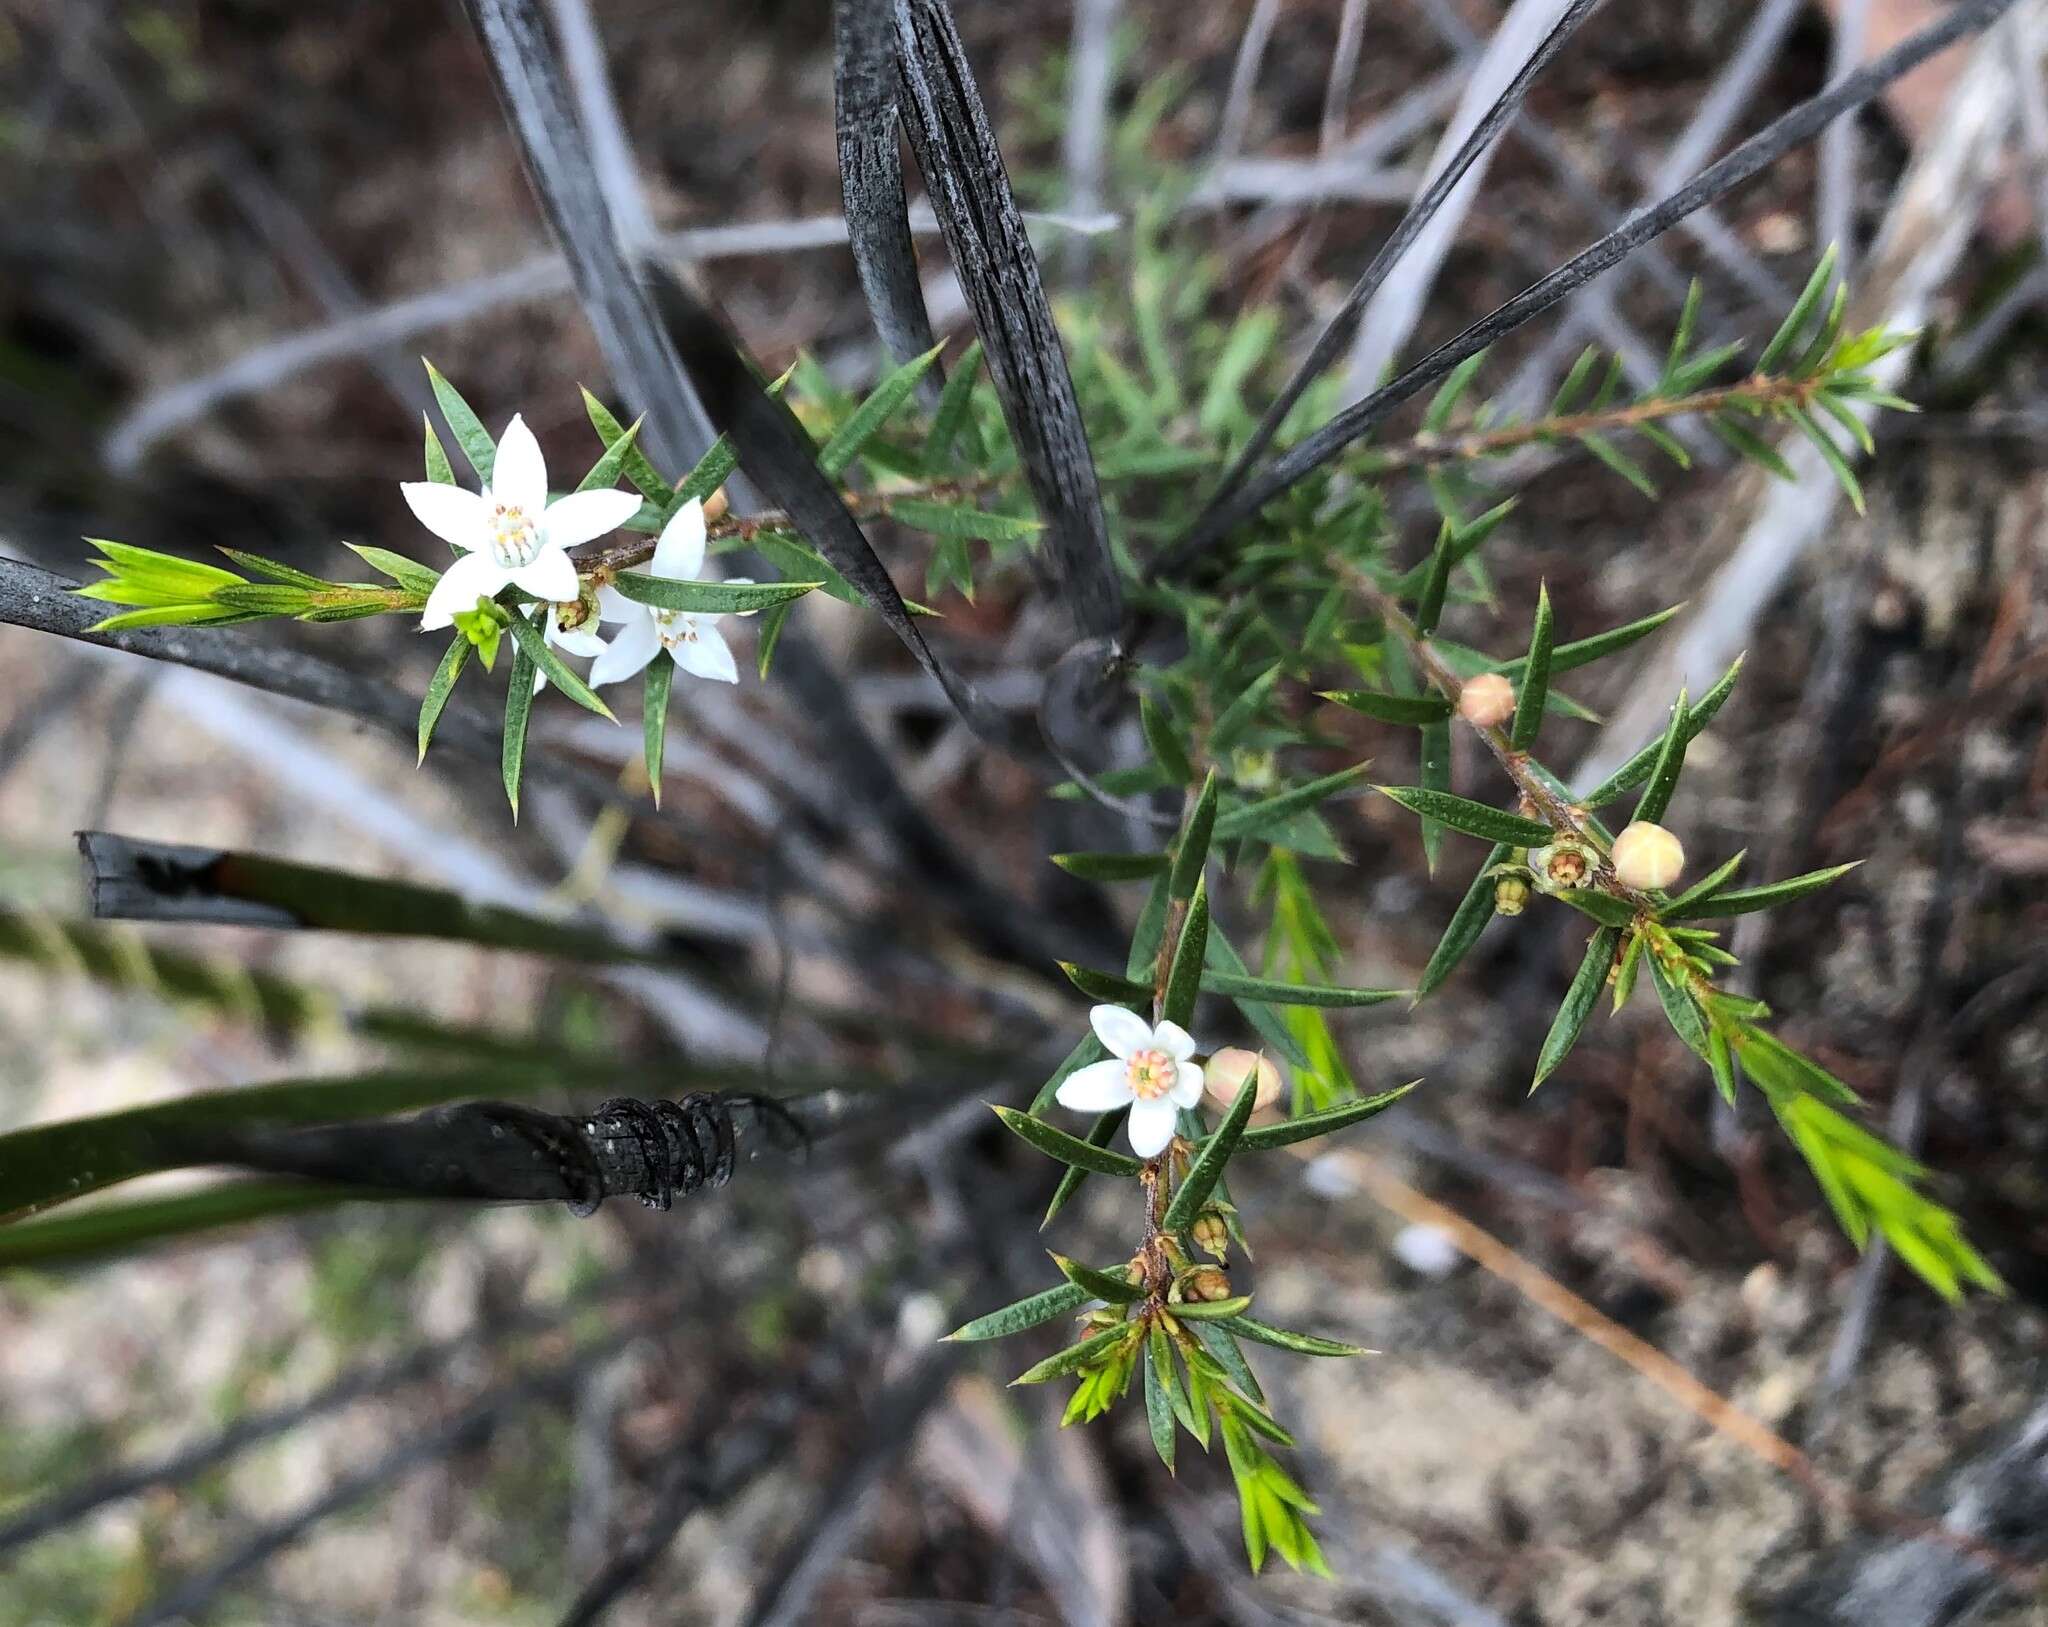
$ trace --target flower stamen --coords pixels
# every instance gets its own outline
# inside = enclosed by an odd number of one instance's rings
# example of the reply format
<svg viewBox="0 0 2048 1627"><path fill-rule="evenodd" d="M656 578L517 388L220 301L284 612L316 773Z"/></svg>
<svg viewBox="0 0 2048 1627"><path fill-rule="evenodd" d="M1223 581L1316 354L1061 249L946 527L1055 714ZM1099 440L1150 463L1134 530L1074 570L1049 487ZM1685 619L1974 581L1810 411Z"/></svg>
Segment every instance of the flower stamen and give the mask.
<svg viewBox="0 0 2048 1627"><path fill-rule="evenodd" d="M1134 1052L1126 1060L1126 1076L1135 1098L1142 1101L1157 1100L1167 1095L1175 1086L1178 1076L1178 1065L1167 1052L1157 1049L1145 1049Z"/></svg>
<svg viewBox="0 0 2048 1627"><path fill-rule="evenodd" d="M494 561L503 569L519 569L531 564L539 555L544 544L543 533L521 506L497 502L493 505L488 546Z"/></svg>

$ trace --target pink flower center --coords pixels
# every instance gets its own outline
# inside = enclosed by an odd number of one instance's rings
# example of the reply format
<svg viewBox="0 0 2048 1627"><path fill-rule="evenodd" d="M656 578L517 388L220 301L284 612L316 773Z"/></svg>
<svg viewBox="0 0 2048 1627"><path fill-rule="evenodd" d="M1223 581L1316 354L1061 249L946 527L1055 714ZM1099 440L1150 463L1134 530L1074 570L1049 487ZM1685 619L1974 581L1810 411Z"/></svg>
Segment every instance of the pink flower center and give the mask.
<svg viewBox="0 0 2048 1627"><path fill-rule="evenodd" d="M521 506L495 502L491 516L489 549L495 562L502 568L515 569L531 564L538 556L543 546L542 532Z"/></svg>
<svg viewBox="0 0 2048 1627"><path fill-rule="evenodd" d="M1135 1052L1127 1060L1127 1080L1134 1095L1138 1100L1151 1101L1164 1097L1174 1088L1178 1078L1178 1066L1174 1059L1162 1050L1148 1049Z"/></svg>

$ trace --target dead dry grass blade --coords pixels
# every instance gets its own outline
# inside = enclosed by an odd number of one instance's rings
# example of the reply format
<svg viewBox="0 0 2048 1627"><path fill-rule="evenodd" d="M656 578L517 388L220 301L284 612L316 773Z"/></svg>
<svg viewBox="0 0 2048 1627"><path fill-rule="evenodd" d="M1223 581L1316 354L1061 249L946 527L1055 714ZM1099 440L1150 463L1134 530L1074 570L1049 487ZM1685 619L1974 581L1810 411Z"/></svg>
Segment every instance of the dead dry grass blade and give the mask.
<svg viewBox="0 0 2048 1627"><path fill-rule="evenodd" d="M900 365L932 349L935 341L921 286L909 223L897 130L897 41L891 0L834 0L834 64L838 161L848 237L863 295L887 353ZM943 381L936 365L920 380L920 398L935 406Z"/></svg>
<svg viewBox="0 0 2048 1627"><path fill-rule="evenodd" d="M1115 634L1123 619L1121 587L1110 549L1096 471L1064 352L1035 258L959 34L944 0L896 0L895 11L904 121L970 308L998 398L1033 496L1047 523L1043 546L1071 616L1085 635Z"/></svg>

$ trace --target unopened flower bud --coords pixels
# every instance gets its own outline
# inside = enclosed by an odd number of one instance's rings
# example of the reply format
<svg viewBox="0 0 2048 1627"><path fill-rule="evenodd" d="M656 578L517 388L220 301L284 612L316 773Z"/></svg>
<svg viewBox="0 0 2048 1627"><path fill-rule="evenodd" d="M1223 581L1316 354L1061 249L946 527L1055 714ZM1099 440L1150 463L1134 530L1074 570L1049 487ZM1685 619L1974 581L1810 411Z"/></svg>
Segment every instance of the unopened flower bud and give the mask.
<svg viewBox="0 0 2048 1627"><path fill-rule="evenodd" d="M1212 1207L1203 1210L1196 1218L1190 1230L1191 1238L1196 1245L1220 1261L1226 1256L1230 1238L1227 1222L1221 1212Z"/></svg>
<svg viewBox="0 0 2048 1627"><path fill-rule="evenodd" d="M1476 675L1463 684L1459 694L1458 711L1464 720L1480 728L1497 727L1507 723L1513 717L1516 707L1516 692L1510 680L1497 672Z"/></svg>
<svg viewBox="0 0 2048 1627"><path fill-rule="evenodd" d="M1242 1084L1256 1067L1257 1073L1254 1110L1264 1110L1278 1100L1285 1082L1277 1065L1264 1054L1229 1046L1210 1055L1203 1069L1205 1088L1212 1101L1226 1109L1233 1103Z"/></svg>
<svg viewBox="0 0 2048 1627"><path fill-rule="evenodd" d="M1659 824L1639 820L1627 826L1616 838L1611 856L1616 877L1623 885L1639 890L1668 888L1681 875L1684 865L1684 851L1677 837Z"/></svg>
<svg viewBox="0 0 2048 1627"><path fill-rule="evenodd" d="M729 504L725 489L721 486L703 501L703 516L707 524L722 518L728 510Z"/></svg>
<svg viewBox="0 0 2048 1627"><path fill-rule="evenodd" d="M1498 914L1511 917L1520 915L1526 906L1531 890L1528 880L1520 875L1502 875L1496 880L1495 897L1495 909Z"/></svg>
<svg viewBox="0 0 2048 1627"><path fill-rule="evenodd" d="M1217 1266L1200 1266L1191 1271L1183 1281L1183 1294L1186 1299L1201 1302L1219 1302L1232 1297L1232 1288L1227 1274Z"/></svg>

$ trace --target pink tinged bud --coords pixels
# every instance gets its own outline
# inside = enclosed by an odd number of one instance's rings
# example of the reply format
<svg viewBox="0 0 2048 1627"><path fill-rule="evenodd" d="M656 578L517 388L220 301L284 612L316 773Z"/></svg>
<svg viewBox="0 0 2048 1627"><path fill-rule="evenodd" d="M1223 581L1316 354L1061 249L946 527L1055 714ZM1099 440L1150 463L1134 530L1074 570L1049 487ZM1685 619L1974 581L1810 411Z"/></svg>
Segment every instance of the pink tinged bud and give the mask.
<svg viewBox="0 0 2048 1627"><path fill-rule="evenodd" d="M1611 856L1616 878L1624 885L1640 891L1668 888L1679 878L1684 866L1684 852L1678 838L1662 826L1645 821L1629 824L1616 838Z"/></svg>
<svg viewBox="0 0 2048 1627"><path fill-rule="evenodd" d="M1257 1068L1257 1081L1254 1105L1256 1111L1268 1108L1277 1101L1286 1083L1277 1065L1268 1056L1232 1046L1215 1052L1204 1066L1205 1087L1212 1101L1226 1110L1234 1101L1239 1088L1253 1070Z"/></svg>
<svg viewBox="0 0 2048 1627"><path fill-rule="evenodd" d="M1467 722L1481 728L1498 727L1505 724L1513 717L1516 706L1516 694L1513 684L1504 675L1491 673L1476 676L1466 681L1461 688L1458 703L1459 714Z"/></svg>

